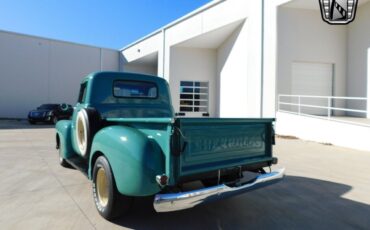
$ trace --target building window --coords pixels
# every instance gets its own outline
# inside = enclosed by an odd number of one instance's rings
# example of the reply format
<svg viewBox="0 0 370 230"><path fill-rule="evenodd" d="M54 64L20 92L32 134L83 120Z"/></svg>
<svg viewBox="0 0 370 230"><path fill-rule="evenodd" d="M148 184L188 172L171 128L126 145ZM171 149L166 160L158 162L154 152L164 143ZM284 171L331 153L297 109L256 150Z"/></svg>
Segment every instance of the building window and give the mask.
<svg viewBox="0 0 370 230"><path fill-rule="evenodd" d="M209 86L209 82L189 81L180 81L180 112L197 112L208 113Z"/></svg>

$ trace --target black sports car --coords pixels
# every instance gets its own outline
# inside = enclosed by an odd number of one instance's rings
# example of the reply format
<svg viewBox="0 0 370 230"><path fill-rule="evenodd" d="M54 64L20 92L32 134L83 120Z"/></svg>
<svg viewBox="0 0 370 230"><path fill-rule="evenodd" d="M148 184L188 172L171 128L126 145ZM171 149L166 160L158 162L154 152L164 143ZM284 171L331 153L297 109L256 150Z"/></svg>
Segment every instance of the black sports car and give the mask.
<svg viewBox="0 0 370 230"><path fill-rule="evenodd" d="M35 110L30 111L28 114L28 120L30 124L34 124L37 122L47 122L54 123L54 124L59 120L66 119L70 119L71 116L73 112L73 108L71 105L65 104L43 104Z"/></svg>

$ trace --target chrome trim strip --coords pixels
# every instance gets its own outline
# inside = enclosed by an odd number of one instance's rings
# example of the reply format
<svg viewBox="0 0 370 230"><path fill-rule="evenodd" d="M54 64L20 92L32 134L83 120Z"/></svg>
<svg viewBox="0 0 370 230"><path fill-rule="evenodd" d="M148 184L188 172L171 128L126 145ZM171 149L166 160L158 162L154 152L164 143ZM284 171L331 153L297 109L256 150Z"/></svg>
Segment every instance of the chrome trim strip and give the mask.
<svg viewBox="0 0 370 230"><path fill-rule="evenodd" d="M167 212L181 210L191 208L197 205L208 202L243 193L252 190L275 183L283 179L284 175L285 169L280 169L270 173L262 174L258 175L252 182L242 185L238 187L230 187L224 184L191 191L178 193L162 194L157 194L155 197L153 205L154 205L154 209L158 212Z"/></svg>

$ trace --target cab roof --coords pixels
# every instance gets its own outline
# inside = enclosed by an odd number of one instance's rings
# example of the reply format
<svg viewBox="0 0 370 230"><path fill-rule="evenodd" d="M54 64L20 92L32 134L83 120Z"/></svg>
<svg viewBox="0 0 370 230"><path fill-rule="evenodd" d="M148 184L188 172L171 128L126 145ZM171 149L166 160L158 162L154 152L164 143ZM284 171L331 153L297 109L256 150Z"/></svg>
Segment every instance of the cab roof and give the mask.
<svg viewBox="0 0 370 230"><path fill-rule="evenodd" d="M118 79L116 80L122 79L131 80L148 81L162 83L164 80L166 83L166 79L155 76L144 74L126 72L122 72L104 71L98 71L100 72L95 72L91 73L85 77L83 78L82 83L93 79L101 78L105 78Z"/></svg>

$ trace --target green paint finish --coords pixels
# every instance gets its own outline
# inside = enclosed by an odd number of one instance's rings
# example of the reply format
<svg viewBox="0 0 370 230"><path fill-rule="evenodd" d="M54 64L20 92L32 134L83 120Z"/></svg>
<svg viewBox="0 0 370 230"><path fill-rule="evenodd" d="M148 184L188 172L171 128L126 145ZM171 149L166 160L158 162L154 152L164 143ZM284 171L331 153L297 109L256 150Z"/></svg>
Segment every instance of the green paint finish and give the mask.
<svg viewBox="0 0 370 230"><path fill-rule="evenodd" d="M155 124L159 123L166 124L173 123L174 121L174 119L172 118L107 118L106 120L109 122L114 122L131 123L143 123L145 124L150 123Z"/></svg>
<svg viewBox="0 0 370 230"><path fill-rule="evenodd" d="M71 121L63 120L59 121L58 121L56 125L57 135L59 138L60 142L60 146L62 149L62 155L64 159L69 158L74 156L76 154L75 153L72 147L71 128Z"/></svg>
<svg viewBox="0 0 370 230"><path fill-rule="evenodd" d="M134 196L146 196L155 194L159 192L160 188L155 179L155 175L160 175L164 173L164 157L160 147L157 142L149 138L142 132L135 128L125 126L113 125L102 129L95 135L92 147L90 161L94 156L94 154L103 153L107 158L112 168L112 169L118 190L123 194ZM90 179L92 169L90 166L89 173Z"/></svg>
<svg viewBox="0 0 370 230"><path fill-rule="evenodd" d="M63 157L68 158L79 156L76 134L76 120L77 114L81 109L91 107L96 109L102 117L102 128L94 135L89 159L85 161L88 165L88 175L91 180L91 174L97 154L106 156L111 166L117 187L120 193L132 196L146 196L158 193L162 190L154 178L158 175L166 174L169 178L169 185L176 185L182 177L216 170L261 162L272 162L272 125L273 119L229 119L207 118L175 118L171 102L168 84L164 79L157 77L137 74L109 72L98 72L89 75L83 79L81 86L86 89L76 106L71 121L61 121L57 123L56 127L63 150ZM114 81L141 81L153 83L157 86L157 98L130 98L114 97L113 92Z"/></svg>
<svg viewBox="0 0 370 230"><path fill-rule="evenodd" d="M109 72L100 72L92 74L86 78L88 81L86 99L84 103L92 107L98 108L103 118L169 118L173 117L173 111L169 91L168 83L162 78L140 74ZM118 81L122 81L124 80L128 81L151 82L157 86L157 98L150 99L146 98L133 98L115 97L113 94L113 82Z"/></svg>
<svg viewBox="0 0 370 230"><path fill-rule="evenodd" d="M241 165L245 165L253 161L260 159L272 159L271 144L272 137L271 130L272 119L214 119L210 118L206 119L181 118L178 123L182 133L183 142L186 142L185 148L180 158L180 163L179 176L185 176L205 172L205 169L209 171L224 168L236 167Z"/></svg>

